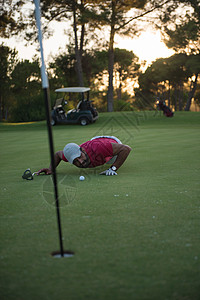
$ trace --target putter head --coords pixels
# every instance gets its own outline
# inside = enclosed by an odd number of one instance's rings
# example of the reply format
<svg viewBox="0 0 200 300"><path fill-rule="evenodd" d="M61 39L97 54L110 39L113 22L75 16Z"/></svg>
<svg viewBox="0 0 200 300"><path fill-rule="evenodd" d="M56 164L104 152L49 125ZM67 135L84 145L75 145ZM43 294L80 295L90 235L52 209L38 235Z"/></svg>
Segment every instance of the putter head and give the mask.
<svg viewBox="0 0 200 300"><path fill-rule="evenodd" d="M27 171L26 169L22 176L23 179L29 180L33 180L33 176L30 170L31 169L27 169Z"/></svg>

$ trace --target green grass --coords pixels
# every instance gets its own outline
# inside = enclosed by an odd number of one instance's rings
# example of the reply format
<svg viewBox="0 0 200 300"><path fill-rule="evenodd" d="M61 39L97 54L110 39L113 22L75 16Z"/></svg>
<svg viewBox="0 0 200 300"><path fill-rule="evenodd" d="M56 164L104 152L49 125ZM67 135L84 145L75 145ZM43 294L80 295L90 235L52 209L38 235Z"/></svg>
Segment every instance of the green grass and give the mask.
<svg viewBox="0 0 200 300"><path fill-rule="evenodd" d="M179 112L171 119L166 118L159 113L152 112L102 113L99 120L94 124L86 127L74 126L58 126L53 128L55 151L63 149L65 144L72 141L81 143L96 135L103 134L116 135L133 149L128 159L118 172L118 176L110 177L97 175L106 167L82 171L68 164L61 163L57 170L60 199L64 248L76 252L73 258L54 258L49 254L55 250L59 250L59 246L55 207L53 203L51 177L43 176L35 177L33 181L24 181L21 177L25 169L29 167L34 171L49 165L49 156L48 139L45 122L17 125L0 124L0 170L1 192L0 196L1 206L1 300L34 300L38 299L49 300L130 300L143 300L147 299L160 300L196 300L200 298L200 240L199 236L200 218L200 183L200 113ZM78 179L82 173L87 179L82 183Z"/></svg>

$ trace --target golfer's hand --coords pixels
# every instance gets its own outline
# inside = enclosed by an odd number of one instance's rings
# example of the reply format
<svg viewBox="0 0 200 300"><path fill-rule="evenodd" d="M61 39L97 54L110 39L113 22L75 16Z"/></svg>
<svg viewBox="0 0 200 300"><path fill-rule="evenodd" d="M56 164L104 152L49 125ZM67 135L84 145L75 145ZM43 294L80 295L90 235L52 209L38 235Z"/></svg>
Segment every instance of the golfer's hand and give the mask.
<svg viewBox="0 0 200 300"><path fill-rule="evenodd" d="M51 170L47 168L42 168L44 169L41 169L37 172L35 172L36 175L40 175L41 173L45 173L45 175L51 175L52 173L52 171Z"/></svg>
<svg viewBox="0 0 200 300"><path fill-rule="evenodd" d="M117 173L110 168L109 169L100 173L100 175L104 175L109 176L117 175Z"/></svg>

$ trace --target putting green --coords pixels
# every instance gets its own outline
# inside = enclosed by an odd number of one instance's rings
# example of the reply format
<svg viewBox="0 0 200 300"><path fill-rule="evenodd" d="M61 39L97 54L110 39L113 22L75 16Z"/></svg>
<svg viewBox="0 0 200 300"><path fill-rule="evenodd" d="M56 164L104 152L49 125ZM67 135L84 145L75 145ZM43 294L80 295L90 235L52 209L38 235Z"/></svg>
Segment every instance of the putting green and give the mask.
<svg viewBox="0 0 200 300"><path fill-rule="evenodd" d="M21 176L26 169L30 168L32 172L49 165L48 137L45 122L39 122L17 126L0 125L0 132L1 228L1 299L9 300L13 299L74 300L100 300L185 299L195 300L199 298L200 266L200 242L199 238L200 218L199 186L200 178L200 113L184 112L176 112L174 118L169 119L156 112L121 112L100 114L100 118L95 124L84 127L78 126L53 126L55 151L61 150L69 142L81 143L97 135L114 135L132 147L132 152L125 163L118 172L118 176L98 176L105 166L94 169L82 170L61 161L57 171L64 250L75 251L75 256L64 258L53 258L50 253L59 249L58 231L51 176L39 176L30 181L23 180ZM81 175L86 176L84 181L78 180Z"/></svg>

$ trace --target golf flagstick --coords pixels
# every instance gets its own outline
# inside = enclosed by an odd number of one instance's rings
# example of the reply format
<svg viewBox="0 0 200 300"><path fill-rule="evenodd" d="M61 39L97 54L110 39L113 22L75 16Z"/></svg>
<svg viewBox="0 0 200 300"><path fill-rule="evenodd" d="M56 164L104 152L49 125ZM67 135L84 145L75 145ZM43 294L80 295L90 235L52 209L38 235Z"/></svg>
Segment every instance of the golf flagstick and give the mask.
<svg viewBox="0 0 200 300"><path fill-rule="evenodd" d="M50 104L49 87L48 78L46 70L43 51L42 36L41 25L40 4L40 0L34 0L35 6L35 14L36 22L38 30L38 38L40 46L41 60L42 65L41 66L42 87L44 91L45 101L46 115L48 132L49 140L50 153L51 157L52 172L54 187L55 202L56 206L57 218L58 228L59 234L60 250L60 254L63 258L64 254L63 247L62 235L61 222L59 206L58 192L57 183L56 168L55 170L54 151L53 142L52 129L50 119Z"/></svg>

